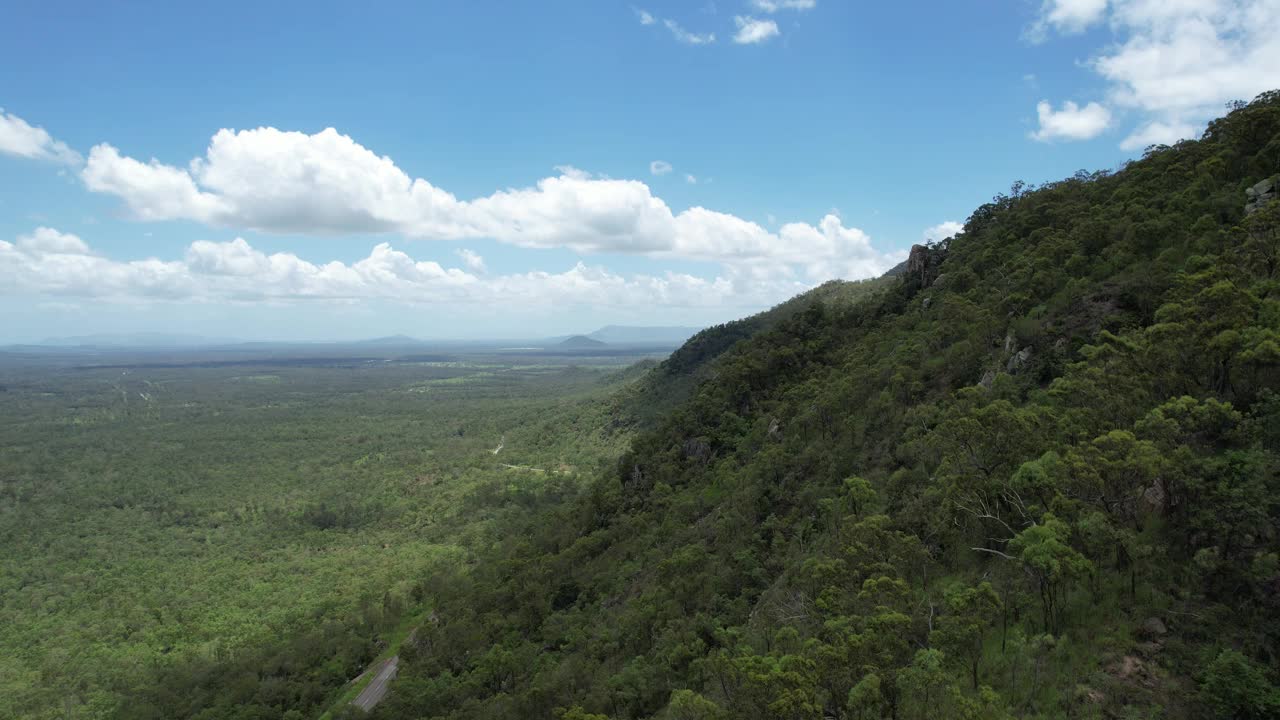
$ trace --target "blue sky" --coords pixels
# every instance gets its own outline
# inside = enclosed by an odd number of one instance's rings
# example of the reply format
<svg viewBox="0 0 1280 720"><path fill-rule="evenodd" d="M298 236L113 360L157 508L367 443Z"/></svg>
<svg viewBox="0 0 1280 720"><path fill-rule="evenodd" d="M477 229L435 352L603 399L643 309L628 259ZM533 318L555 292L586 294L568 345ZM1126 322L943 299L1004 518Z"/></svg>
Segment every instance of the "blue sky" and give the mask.
<svg viewBox="0 0 1280 720"><path fill-rule="evenodd" d="M403 3L15 3L0 32L0 343L95 332L178 331L255 339L354 338L396 333L435 338L530 337L591 330L602 324L710 324L749 314L831 277L869 277L889 267L936 226L957 221L1018 178L1037 184L1087 169L1114 168L1149 144L1195 136L1226 102L1280 85L1280 4L1274 0L1085 0L865 3L806 0L617 3L598 0L522 3L473 1Z"/></svg>

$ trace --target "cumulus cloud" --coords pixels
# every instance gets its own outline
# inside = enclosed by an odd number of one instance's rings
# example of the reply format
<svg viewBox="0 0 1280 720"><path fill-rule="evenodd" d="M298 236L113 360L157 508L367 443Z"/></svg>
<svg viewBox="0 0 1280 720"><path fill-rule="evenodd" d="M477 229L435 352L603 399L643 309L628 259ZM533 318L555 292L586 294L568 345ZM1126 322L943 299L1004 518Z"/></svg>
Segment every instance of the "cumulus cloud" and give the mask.
<svg viewBox="0 0 1280 720"><path fill-rule="evenodd" d="M754 44L763 42L779 34L778 25L772 20L763 20L748 16L734 16L734 22L738 29L733 38L735 43L742 44Z"/></svg>
<svg viewBox="0 0 1280 720"><path fill-rule="evenodd" d="M471 250L463 248L456 251L456 253L463 263L470 271L483 274L487 271L486 265L483 257Z"/></svg>
<svg viewBox="0 0 1280 720"><path fill-rule="evenodd" d="M664 175L671 172L674 167L668 162L660 160L653 160L649 166L651 174L658 176Z"/></svg>
<svg viewBox="0 0 1280 720"><path fill-rule="evenodd" d="M17 237L17 247L21 250L29 253L53 255L91 255L90 251L87 245L75 234L63 233L49 227L39 227L32 234Z"/></svg>
<svg viewBox="0 0 1280 720"><path fill-rule="evenodd" d="M813 284L762 263L725 268L716 277L706 278L684 273L626 276L580 262L562 272L541 271L482 277L483 260L466 249L458 253L469 270L446 268L433 261L418 260L384 242L375 246L367 257L355 262L312 263L291 253L266 254L239 238L226 242L198 241L191 244L181 259L117 261L92 252L80 238L48 228L40 228L12 243L0 241L0 295L53 296L118 301L241 302L282 302L388 300L409 303L481 304L486 306L563 308L572 305L603 307L757 307L770 305L808 288ZM805 242L859 243L859 233L835 225L823 227L820 238L805 238Z"/></svg>
<svg viewBox="0 0 1280 720"><path fill-rule="evenodd" d="M633 8L634 11L641 25L651 25L656 22L656 18L651 13L639 8Z"/></svg>
<svg viewBox="0 0 1280 720"><path fill-rule="evenodd" d="M950 238L963 231L963 223L955 221L945 221L937 225L925 229L921 236L924 241L940 241Z"/></svg>
<svg viewBox="0 0 1280 720"><path fill-rule="evenodd" d="M1042 41L1051 28L1063 34L1075 34L1080 33L1102 20L1106 15L1108 0L1045 0L1041 8L1039 17L1036 22L1030 29L1028 35L1034 41Z"/></svg>
<svg viewBox="0 0 1280 720"><path fill-rule="evenodd" d="M1198 131L1197 126L1184 122L1175 121L1171 122L1152 121L1129 134L1120 144L1121 149L1128 151L1140 150L1152 145L1167 145L1175 143L1180 140L1194 137Z"/></svg>
<svg viewBox="0 0 1280 720"><path fill-rule="evenodd" d="M691 45L704 45L716 42L714 33L695 33L687 30L674 20L668 19L663 21L666 27L679 42Z"/></svg>
<svg viewBox="0 0 1280 720"><path fill-rule="evenodd" d="M1111 112L1097 102L1091 102L1082 107L1071 101L1066 101L1060 110L1055 111L1049 102L1041 101L1037 106L1039 129L1031 134L1032 139L1043 142L1058 140L1086 140L1097 136L1107 128L1111 121Z"/></svg>
<svg viewBox="0 0 1280 720"><path fill-rule="evenodd" d="M385 233L414 238L453 240L491 239L525 248L565 248L582 253L624 253L725 263L764 262L807 268L826 267L834 278L842 267L892 266L887 254L875 252L868 244L802 243L735 216L696 206L676 213L641 181L598 177L569 166L560 166L558 176L543 178L530 187L504 189L487 196L465 201L421 178L412 178L387 157L378 155L331 128L314 134L260 128L240 131L222 130L213 136L206 154L180 167L126 157L107 143L94 147L80 176L90 190L117 196L141 220L192 220L211 225L292 234L326 235ZM831 222L840 223L834 216L822 219L818 227L792 222L793 227L812 230L805 237L823 236ZM665 172L666 163L650 169Z"/></svg>
<svg viewBox="0 0 1280 720"><path fill-rule="evenodd" d="M695 175L691 174L685 174L685 180L687 184L697 184L698 179Z"/></svg>
<svg viewBox="0 0 1280 720"><path fill-rule="evenodd" d="M1169 143L1194 136L1232 100L1249 100L1264 91L1280 87L1280 3L1275 0L1113 0L1098 7L1083 0L1068 2L1048 2L1038 21L1066 33L1104 20L1112 35L1111 40L1083 65L1107 83L1107 105L1134 114L1138 127L1121 142L1124 149L1136 149L1152 142ZM1068 23L1069 14L1053 14L1056 8L1069 5L1090 8L1075 15L1076 21Z"/></svg>
<svg viewBox="0 0 1280 720"><path fill-rule="evenodd" d="M767 13L773 13L783 10L797 10L802 11L811 9L816 6L816 0L751 0L751 6L756 10Z"/></svg>
<svg viewBox="0 0 1280 720"><path fill-rule="evenodd" d="M43 127L33 126L18 116L6 112L0 107L0 154L6 154L69 165L77 165L82 162L81 156L64 143L54 139Z"/></svg>

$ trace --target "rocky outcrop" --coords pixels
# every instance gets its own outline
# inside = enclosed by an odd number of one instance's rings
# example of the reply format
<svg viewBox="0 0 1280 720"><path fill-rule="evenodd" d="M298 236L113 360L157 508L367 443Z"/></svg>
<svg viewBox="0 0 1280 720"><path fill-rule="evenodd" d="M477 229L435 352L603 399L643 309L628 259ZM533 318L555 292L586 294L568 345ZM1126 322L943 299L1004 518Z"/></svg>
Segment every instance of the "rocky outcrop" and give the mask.
<svg viewBox="0 0 1280 720"><path fill-rule="evenodd" d="M685 456L690 459L695 459L705 463L709 458L711 454L711 449L708 443L701 438L690 438L685 441L682 448Z"/></svg>
<svg viewBox="0 0 1280 720"><path fill-rule="evenodd" d="M1246 214L1250 214L1260 209L1268 203L1280 197L1280 187L1278 187L1277 178L1272 177L1264 180L1246 189L1246 201L1245 210Z"/></svg>
<svg viewBox="0 0 1280 720"><path fill-rule="evenodd" d="M996 375L996 371L992 369L988 369L981 377L978 383L979 387L985 390L989 390L993 386Z"/></svg>
<svg viewBox="0 0 1280 720"><path fill-rule="evenodd" d="M1158 640L1164 637L1168 632L1166 625L1160 618L1152 616L1146 619L1141 628L1141 635L1147 639Z"/></svg>
<svg viewBox="0 0 1280 720"><path fill-rule="evenodd" d="M767 431L767 435L769 439L777 441L782 439L782 435L780 427L780 421L776 418L771 418L769 424Z"/></svg>
<svg viewBox="0 0 1280 720"><path fill-rule="evenodd" d="M1032 357L1032 348L1028 345L1008 359L1006 367L1008 373L1013 374L1025 367Z"/></svg>
<svg viewBox="0 0 1280 720"><path fill-rule="evenodd" d="M1157 478L1152 484L1144 490L1141 499L1141 506L1144 511L1159 514L1163 514L1166 508L1166 504L1168 496L1161 479Z"/></svg>
<svg viewBox="0 0 1280 720"><path fill-rule="evenodd" d="M912 245L902 276L909 282L915 283L918 288L925 288L930 286L939 275L939 270L946 253L945 245L920 245Z"/></svg>
<svg viewBox="0 0 1280 720"><path fill-rule="evenodd" d="M928 249L922 245L916 244L911 247L908 259L906 262L905 274L918 279L923 282L927 273L929 262L929 256Z"/></svg>

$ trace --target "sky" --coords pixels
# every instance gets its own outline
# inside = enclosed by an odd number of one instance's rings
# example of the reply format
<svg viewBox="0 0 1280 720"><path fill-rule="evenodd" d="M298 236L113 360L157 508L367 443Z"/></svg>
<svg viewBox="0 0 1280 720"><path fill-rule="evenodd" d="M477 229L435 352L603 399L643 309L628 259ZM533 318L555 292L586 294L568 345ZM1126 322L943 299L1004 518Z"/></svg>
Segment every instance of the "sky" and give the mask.
<svg viewBox="0 0 1280 720"><path fill-rule="evenodd" d="M0 344L95 333L176 332L253 340L346 340L397 334L440 339L533 338L590 331L605 324L709 326L765 309L825 280L874 277L903 259L912 244L953 235L972 211L1019 179L1036 185L1086 170L1116 169L1151 145L1196 137L1227 103L1280 87L1280 0L1005 0L879 3L829 0L547 0L541 1L106 3L15 0L0 14Z"/></svg>

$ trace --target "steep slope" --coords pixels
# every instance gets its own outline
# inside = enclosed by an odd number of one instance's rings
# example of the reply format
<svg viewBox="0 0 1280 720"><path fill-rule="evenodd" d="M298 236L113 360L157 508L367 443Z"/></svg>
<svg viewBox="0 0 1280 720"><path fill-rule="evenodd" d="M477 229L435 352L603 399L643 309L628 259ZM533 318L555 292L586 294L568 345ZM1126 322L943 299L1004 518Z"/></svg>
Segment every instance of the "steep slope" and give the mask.
<svg viewBox="0 0 1280 720"><path fill-rule="evenodd" d="M622 423L650 424L687 398L695 386L714 374L714 362L739 344L772 328L815 305L831 308L848 307L893 285L892 279L886 278L861 281L830 281L755 315L701 330L694 335L659 365L656 370L617 398L615 414Z"/></svg>
<svg viewBox="0 0 1280 720"><path fill-rule="evenodd" d="M378 717L505 718L1205 717L1264 718L1280 712L1275 665L1280 654L1280 482L1276 477L1280 430L1280 205L1246 204L1246 189L1280 170L1280 94L1270 93L1212 123L1202 140L1153 149L1118 173L1083 174L1036 189L1019 185L976 210L953 241L917 251L890 288L851 304L798 301L786 310L703 331L641 383L664 410L617 466L571 502L510 530L506 544L469 571L424 583L440 619L405 654L406 670Z"/></svg>

